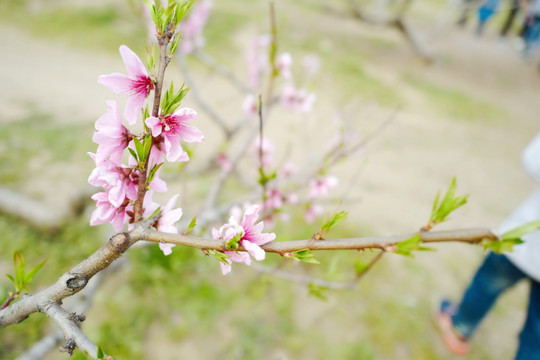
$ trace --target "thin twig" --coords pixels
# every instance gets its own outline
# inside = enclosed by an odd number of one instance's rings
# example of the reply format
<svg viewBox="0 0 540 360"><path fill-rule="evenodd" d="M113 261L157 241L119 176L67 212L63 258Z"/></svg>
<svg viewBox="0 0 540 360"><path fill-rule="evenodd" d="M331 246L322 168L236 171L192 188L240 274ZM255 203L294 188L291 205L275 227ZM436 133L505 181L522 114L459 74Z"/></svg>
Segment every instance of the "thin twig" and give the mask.
<svg viewBox="0 0 540 360"><path fill-rule="evenodd" d="M242 92L246 94L251 94L251 89L242 81L228 68L221 63L220 63L210 55L201 49L197 49L194 53L195 57L205 65L211 69L216 73L220 75L228 80Z"/></svg>
<svg viewBox="0 0 540 360"><path fill-rule="evenodd" d="M177 58L177 62L181 71L187 83L190 88L190 93L193 98L197 103L202 110L208 114L210 118L223 132L226 139L230 139L233 133L229 128L224 118L214 110L214 109L204 98L201 94L195 81L191 76L187 63L184 57L178 54Z"/></svg>

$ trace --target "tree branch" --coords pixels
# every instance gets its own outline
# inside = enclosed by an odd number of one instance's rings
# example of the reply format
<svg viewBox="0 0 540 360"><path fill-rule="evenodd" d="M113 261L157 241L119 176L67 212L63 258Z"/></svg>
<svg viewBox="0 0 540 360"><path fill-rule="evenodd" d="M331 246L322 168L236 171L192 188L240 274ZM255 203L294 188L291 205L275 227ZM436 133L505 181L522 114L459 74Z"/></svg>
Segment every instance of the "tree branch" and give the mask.
<svg viewBox="0 0 540 360"><path fill-rule="evenodd" d="M27 318L31 314L35 312L42 312L52 304L59 303L65 298L74 295L83 289L94 275L108 267L112 262L118 258L130 247L141 238L145 230L146 223L140 223L131 233L120 233L113 236L108 242L95 252L72 269L61 276L57 282L51 286L33 295L25 295L17 302L0 311L0 328L20 322Z"/></svg>
<svg viewBox="0 0 540 360"><path fill-rule="evenodd" d="M47 306L43 309L44 314L45 314L59 326L66 340L66 345L62 348L71 356L75 345L82 351L95 358L97 357L98 348L81 330L79 326L79 321L80 321L74 313L70 314L57 303L54 303Z"/></svg>
<svg viewBox="0 0 540 360"><path fill-rule="evenodd" d="M282 254L305 249L312 250L356 250L376 248L382 249L408 239L417 233L379 237L349 238L340 239L320 240L274 241L261 246L266 252L270 252ZM432 232L421 232L421 241L426 243L441 242L460 242L476 244L480 242L484 239L497 239L497 236L492 233L489 229L483 228L473 228L469 229L455 230ZM163 233L149 229L144 235L143 240L155 242L162 242L193 247L206 250L210 250L225 251L225 242L188 235ZM245 251L241 247L239 251Z"/></svg>

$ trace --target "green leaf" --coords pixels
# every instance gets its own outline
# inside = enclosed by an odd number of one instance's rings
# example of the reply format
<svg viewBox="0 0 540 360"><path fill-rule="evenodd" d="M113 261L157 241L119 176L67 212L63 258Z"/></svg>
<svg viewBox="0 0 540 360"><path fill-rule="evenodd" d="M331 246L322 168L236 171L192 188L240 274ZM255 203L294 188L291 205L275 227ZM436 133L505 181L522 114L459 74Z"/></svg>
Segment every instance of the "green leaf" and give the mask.
<svg viewBox="0 0 540 360"><path fill-rule="evenodd" d="M196 222L196 217L193 217L187 229L184 233L186 235L190 233L193 228L197 225Z"/></svg>
<svg viewBox="0 0 540 360"><path fill-rule="evenodd" d="M418 233L409 238L409 239L399 242L395 245L397 249L395 253L406 256L412 257L412 253L411 252L415 250L418 250L420 246L419 246L421 239L421 235Z"/></svg>
<svg viewBox="0 0 540 360"><path fill-rule="evenodd" d="M498 241L499 240L483 239L482 244L486 250L489 249L496 253L509 252L513 251L513 246L523 243L522 239L516 238L512 238L510 239L506 239Z"/></svg>
<svg viewBox="0 0 540 360"><path fill-rule="evenodd" d="M458 208L466 204L467 200L467 195L461 196L455 196L456 188L456 178L454 177L442 201L439 203L440 194L438 193L433 204L432 213L430 217L430 222L434 225L446 221L448 216L454 211Z"/></svg>
<svg viewBox="0 0 540 360"><path fill-rule="evenodd" d="M128 148L128 149L130 153L137 162L139 162L139 161L138 157L136 153L132 148Z"/></svg>
<svg viewBox="0 0 540 360"><path fill-rule="evenodd" d="M243 235L242 233L239 233L231 239L226 242L225 246L227 250L234 250L238 249L239 245L239 241L240 241Z"/></svg>
<svg viewBox="0 0 540 360"><path fill-rule="evenodd" d="M159 163L161 164L154 165L150 171L148 176L147 179L147 185L149 185L151 183L160 167L165 163Z"/></svg>
<svg viewBox="0 0 540 360"><path fill-rule="evenodd" d="M17 292L21 291L24 287L24 286L25 265L23 255L16 251L14 251L13 258L14 268L15 272L16 290Z"/></svg>
<svg viewBox="0 0 540 360"><path fill-rule="evenodd" d="M315 264L319 264L321 263L317 260L315 258L310 249L304 249L302 250L295 251L286 256L288 258L294 259L303 262Z"/></svg>
<svg viewBox="0 0 540 360"><path fill-rule="evenodd" d="M218 260L220 262L225 264L229 264L230 263L226 260L230 257L230 255L214 250L209 250L208 253Z"/></svg>
<svg viewBox="0 0 540 360"><path fill-rule="evenodd" d="M104 359L105 354L104 353L100 346L98 346L97 354L97 358L100 359Z"/></svg>
<svg viewBox="0 0 540 360"><path fill-rule="evenodd" d="M333 215L331 219L323 223L321 227L321 231L326 232L330 231L333 228L347 218L348 212L344 211L342 211L338 213L334 215Z"/></svg>
<svg viewBox="0 0 540 360"><path fill-rule="evenodd" d="M316 285L312 283L309 283L308 285L309 295L314 296L324 301L327 301L328 299L326 295L325 296L324 291L328 290L328 288Z"/></svg>
<svg viewBox="0 0 540 360"><path fill-rule="evenodd" d="M528 222L524 224L506 232L501 235L501 238L503 241L509 239L519 239L523 237L525 235L529 233L537 230L540 229L540 219L534 221Z"/></svg>
<svg viewBox="0 0 540 360"><path fill-rule="evenodd" d="M34 267L25 275L24 279L24 283L27 284L31 283L33 277L42 267L46 262L47 260L47 258L45 259Z"/></svg>
<svg viewBox="0 0 540 360"><path fill-rule="evenodd" d="M134 137L133 139L138 157L138 160L139 158L141 162L145 160L145 159L143 156L144 152L144 148L142 144L138 138Z"/></svg>
<svg viewBox="0 0 540 360"><path fill-rule="evenodd" d="M176 35L174 40L172 41L169 52L169 55L172 56L174 55L178 47L180 41L182 37L182 35L181 33Z"/></svg>
<svg viewBox="0 0 540 360"><path fill-rule="evenodd" d="M6 277L12 282L14 287L16 287L16 282L12 275L8 274L6 274Z"/></svg>
<svg viewBox="0 0 540 360"><path fill-rule="evenodd" d="M355 273L358 275L359 275L365 272L369 266L369 264L361 261L359 260L357 260L354 264Z"/></svg>
<svg viewBox="0 0 540 360"><path fill-rule="evenodd" d="M152 137L149 133L148 135L146 135L143 141L144 160L145 159L147 159L151 149L152 143Z"/></svg>

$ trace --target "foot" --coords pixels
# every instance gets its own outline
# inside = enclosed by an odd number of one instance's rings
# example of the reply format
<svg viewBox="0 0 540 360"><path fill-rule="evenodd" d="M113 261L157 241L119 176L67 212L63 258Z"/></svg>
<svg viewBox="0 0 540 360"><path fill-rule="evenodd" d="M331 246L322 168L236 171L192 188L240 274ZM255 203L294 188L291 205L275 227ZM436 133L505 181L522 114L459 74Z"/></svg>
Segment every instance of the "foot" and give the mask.
<svg viewBox="0 0 540 360"><path fill-rule="evenodd" d="M440 305L440 308L435 316L435 319L442 336L443 341L449 350L456 354L462 355L468 353L470 349L470 345L466 337L456 331L453 324L452 316L455 312L454 306L447 300L443 300Z"/></svg>

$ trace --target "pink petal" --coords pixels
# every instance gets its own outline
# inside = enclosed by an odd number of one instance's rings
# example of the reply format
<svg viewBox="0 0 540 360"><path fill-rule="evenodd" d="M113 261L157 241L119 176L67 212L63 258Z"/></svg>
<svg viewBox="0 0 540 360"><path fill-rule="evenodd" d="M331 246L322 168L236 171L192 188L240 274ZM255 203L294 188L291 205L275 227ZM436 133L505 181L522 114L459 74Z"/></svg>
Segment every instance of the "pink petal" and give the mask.
<svg viewBox="0 0 540 360"><path fill-rule="evenodd" d="M229 262L226 264L222 262L220 262L220 265L222 272L223 275L226 275L231 272L232 266L231 268L231 263ZM226 261L228 261L227 259Z"/></svg>
<svg viewBox="0 0 540 360"><path fill-rule="evenodd" d="M264 260L265 258L265 251L260 247L258 245L245 240L241 241L241 244L247 252L248 252L258 261Z"/></svg>
<svg viewBox="0 0 540 360"><path fill-rule="evenodd" d="M130 49L126 45L121 45L119 50L128 73L131 78L135 79L142 75L148 77L148 73L144 65L138 56Z"/></svg>
<svg viewBox="0 0 540 360"><path fill-rule="evenodd" d="M176 194L170 198L165 207L164 211L170 211L176 203L177 200L179 196L179 194Z"/></svg>
<svg viewBox="0 0 540 360"><path fill-rule="evenodd" d="M141 111L144 104L146 98L146 94L142 93L136 93L129 96L126 102L126 107L124 111L124 115L129 124L132 125L136 123L138 115Z"/></svg>
<svg viewBox="0 0 540 360"><path fill-rule="evenodd" d="M124 220L125 213L123 212L121 213L116 215L112 223L114 229L118 232L122 231L123 230Z"/></svg>
<svg viewBox="0 0 540 360"><path fill-rule="evenodd" d="M195 110L192 109L187 107L183 108L178 109L174 112L173 112L172 116L176 118L183 123L189 123L191 119L195 119L198 115Z"/></svg>
<svg viewBox="0 0 540 360"><path fill-rule="evenodd" d="M178 133L183 140L189 143L193 143L194 142L199 143L203 141L204 139L204 135L200 130L193 126L183 126L179 128Z"/></svg>
<svg viewBox="0 0 540 360"><path fill-rule="evenodd" d="M148 127L151 131L153 137L156 137L160 135L162 131L162 126L161 122L158 118L151 116L145 120L145 122Z"/></svg>
<svg viewBox="0 0 540 360"><path fill-rule="evenodd" d="M257 219L258 219L259 213L258 215L259 210L259 206L257 205L253 205L247 209L242 219L242 223L241 224L244 229L246 229L246 227L252 227Z"/></svg>
<svg viewBox="0 0 540 360"><path fill-rule="evenodd" d="M166 152L167 150L166 157L169 162L184 161L188 161L189 159L188 155L183 150L181 146L179 138L172 136L173 137L166 136L164 141Z"/></svg>
<svg viewBox="0 0 540 360"><path fill-rule="evenodd" d="M167 256L171 254L172 252L172 248L176 246L176 244L165 243L161 243L160 241L159 246L160 250L161 249L165 256Z"/></svg>
<svg viewBox="0 0 540 360"><path fill-rule="evenodd" d="M133 91L133 87L132 80L127 76L123 74L117 73L111 73L113 74L99 76L98 81L101 84L107 87L108 89L117 94L128 95Z"/></svg>

